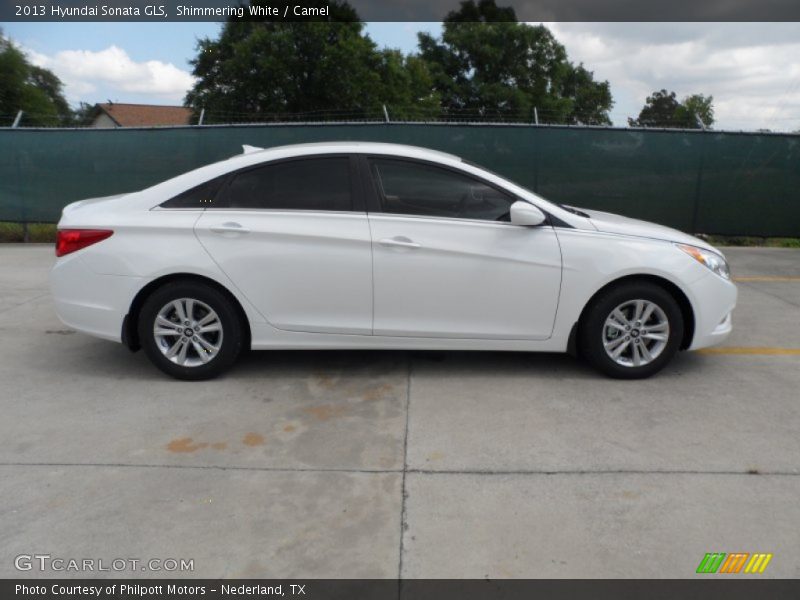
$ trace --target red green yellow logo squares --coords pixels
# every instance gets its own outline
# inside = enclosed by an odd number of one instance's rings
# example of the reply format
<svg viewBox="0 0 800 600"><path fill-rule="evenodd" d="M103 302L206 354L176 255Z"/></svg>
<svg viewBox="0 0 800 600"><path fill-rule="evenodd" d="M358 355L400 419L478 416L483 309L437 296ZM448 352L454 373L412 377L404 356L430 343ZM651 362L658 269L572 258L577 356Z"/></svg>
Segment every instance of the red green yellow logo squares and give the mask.
<svg viewBox="0 0 800 600"><path fill-rule="evenodd" d="M767 553L743 553L706 553L697 568L696 572L702 574L711 574L715 573L724 574L737 574L741 573L756 574L763 573L774 555Z"/></svg>

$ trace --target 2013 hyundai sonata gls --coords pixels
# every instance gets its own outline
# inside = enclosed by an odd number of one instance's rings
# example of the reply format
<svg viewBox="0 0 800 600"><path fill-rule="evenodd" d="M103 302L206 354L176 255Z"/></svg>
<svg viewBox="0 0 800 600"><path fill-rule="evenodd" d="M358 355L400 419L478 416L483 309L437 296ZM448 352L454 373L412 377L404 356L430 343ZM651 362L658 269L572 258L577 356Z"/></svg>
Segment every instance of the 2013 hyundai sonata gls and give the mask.
<svg viewBox="0 0 800 600"><path fill-rule="evenodd" d="M728 336L737 293L723 255L701 240L665 227L604 213L555 205L495 174L448 154L410 146L352 142L296 145L265 150L247 147L242 155L189 172L139 192L69 204L61 217L51 284L58 315L70 328L143 350L159 369L182 380L214 377L231 366L243 349L415 349L569 351L579 354L604 373L619 378L643 378L660 370L680 350L714 345Z"/></svg>

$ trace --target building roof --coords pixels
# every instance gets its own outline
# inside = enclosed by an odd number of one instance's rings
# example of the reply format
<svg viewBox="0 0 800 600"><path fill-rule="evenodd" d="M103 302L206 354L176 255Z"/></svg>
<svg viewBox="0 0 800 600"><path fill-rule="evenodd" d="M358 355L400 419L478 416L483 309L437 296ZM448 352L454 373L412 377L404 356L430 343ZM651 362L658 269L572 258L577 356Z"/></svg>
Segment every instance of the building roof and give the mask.
<svg viewBox="0 0 800 600"><path fill-rule="evenodd" d="M120 127L141 127L186 125L190 123L192 112L190 108L179 106L149 105L139 104L110 103L101 103L96 106L106 114Z"/></svg>

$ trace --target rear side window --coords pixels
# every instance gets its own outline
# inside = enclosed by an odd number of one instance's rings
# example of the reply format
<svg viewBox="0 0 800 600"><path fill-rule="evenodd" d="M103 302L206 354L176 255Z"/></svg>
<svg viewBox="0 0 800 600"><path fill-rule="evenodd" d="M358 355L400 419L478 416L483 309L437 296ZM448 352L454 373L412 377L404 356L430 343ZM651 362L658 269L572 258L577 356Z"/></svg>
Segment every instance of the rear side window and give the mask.
<svg viewBox="0 0 800 600"><path fill-rule="evenodd" d="M327 157L294 160L278 162L235 174L222 193L222 205L230 208L253 209L272 209L326 211L353 211L349 162L349 157Z"/></svg>
<svg viewBox="0 0 800 600"><path fill-rule="evenodd" d="M161 204L162 208L194 208L201 209L213 207L217 194L225 180L225 175L203 183L180 194Z"/></svg>

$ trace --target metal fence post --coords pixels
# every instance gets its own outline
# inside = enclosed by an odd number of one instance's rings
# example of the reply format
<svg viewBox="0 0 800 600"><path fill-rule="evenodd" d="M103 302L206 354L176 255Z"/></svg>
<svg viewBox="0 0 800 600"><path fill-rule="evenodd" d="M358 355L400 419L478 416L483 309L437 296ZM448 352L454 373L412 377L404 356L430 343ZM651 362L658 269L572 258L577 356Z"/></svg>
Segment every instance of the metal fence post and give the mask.
<svg viewBox="0 0 800 600"><path fill-rule="evenodd" d="M198 121L197 125L202 125L204 120L205 110L206 109L202 108L201 111Z"/></svg>
<svg viewBox="0 0 800 600"><path fill-rule="evenodd" d="M698 231L698 216L700 204L700 198L702 190L702 183L704 171L704 166L706 155L706 140L707 134L702 133L698 135L701 142L701 152L698 166L694 197L694 202L691 225L691 233L693 234L702 233Z"/></svg>
<svg viewBox="0 0 800 600"><path fill-rule="evenodd" d="M540 153L537 137L543 131L535 127L535 129L529 129L529 134L532 138L532 149L533 171L533 192L539 194L539 189Z"/></svg>
<svg viewBox="0 0 800 600"><path fill-rule="evenodd" d="M695 117L697 125L704 131L706 130L706 127L699 115L695 114Z"/></svg>
<svg viewBox="0 0 800 600"><path fill-rule="evenodd" d="M385 104L383 104L383 111L385 119L385 122L388 123L390 122L389 114L387 108Z"/></svg>
<svg viewBox="0 0 800 600"><path fill-rule="evenodd" d="M12 128L17 128L21 120L23 114L23 110L19 110L12 125Z"/></svg>

